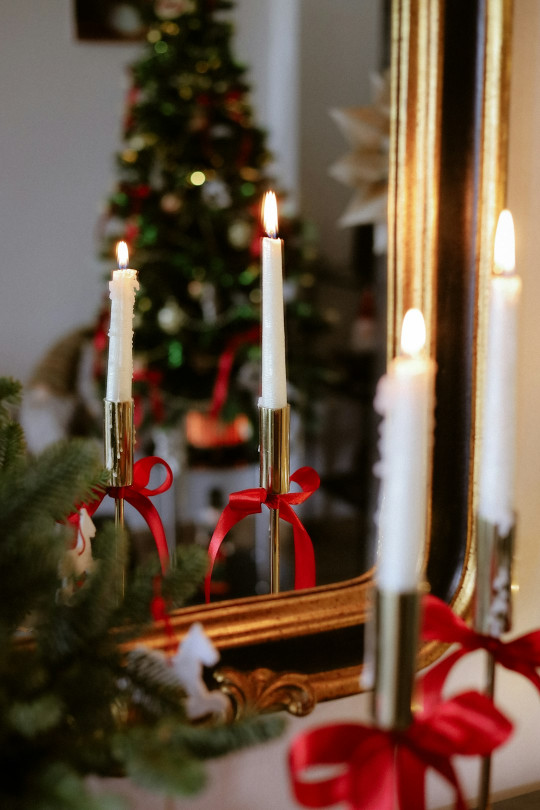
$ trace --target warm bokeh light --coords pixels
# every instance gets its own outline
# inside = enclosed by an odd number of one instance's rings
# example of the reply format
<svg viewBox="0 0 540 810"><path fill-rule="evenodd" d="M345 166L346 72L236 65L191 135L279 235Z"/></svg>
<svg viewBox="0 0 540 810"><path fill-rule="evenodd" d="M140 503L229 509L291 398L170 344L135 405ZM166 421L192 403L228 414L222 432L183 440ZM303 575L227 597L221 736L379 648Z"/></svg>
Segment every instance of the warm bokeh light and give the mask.
<svg viewBox="0 0 540 810"><path fill-rule="evenodd" d="M494 249L494 273L499 274L510 274L514 272L515 266L515 239L513 219L509 210L505 209L500 213L496 231Z"/></svg>
<svg viewBox="0 0 540 810"><path fill-rule="evenodd" d="M126 242L120 241L117 245L116 249L117 261L119 269L126 269L128 265L129 257L128 250Z"/></svg>
<svg viewBox="0 0 540 810"><path fill-rule="evenodd" d="M406 312L403 322L401 337L401 348L403 353L409 355L414 355L420 352L424 348L426 341L426 330L424 318L422 312L417 309L411 309Z"/></svg>
<svg viewBox="0 0 540 810"><path fill-rule="evenodd" d="M202 186L206 180L206 176L204 172L198 170L193 172L190 176L190 182L195 186Z"/></svg>
<svg viewBox="0 0 540 810"><path fill-rule="evenodd" d="M278 232L278 225L277 202L275 193L272 191L267 191L263 200L263 227L268 236L272 238L277 238Z"/></svg>

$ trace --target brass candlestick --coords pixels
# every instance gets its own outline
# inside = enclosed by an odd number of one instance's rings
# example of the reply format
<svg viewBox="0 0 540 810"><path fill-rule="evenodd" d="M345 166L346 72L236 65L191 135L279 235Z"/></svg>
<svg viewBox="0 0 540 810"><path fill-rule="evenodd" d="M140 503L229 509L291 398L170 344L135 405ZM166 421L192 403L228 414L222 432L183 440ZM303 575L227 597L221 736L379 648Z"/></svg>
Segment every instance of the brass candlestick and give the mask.
<svg viewBox="0 0 540 810"><path fill-rule="evenodd" d="M375 593L374 674L374 688L372 696L372 717L378 728L400 730L407 728L412 720L412 700L416 666L419 630L420 596L418 591L403 593L377 589Z"/></svg>
<svg viewBox="0 0 540 810"><path fill-rule="evenodd" d="M134 428L133 415L133 401L114 402L109 400L104 400L105 428L104 432L105 450L105 466L109 474L109 486L114 487L132 486L133 480ZM117 530L124 530L124 499L120 497L115 497L115 523ZM122 572L119 590L121 599L125 591L125 573L122 565Z"/></svg>
<svg viewBox="0 0 540 810"><path fill-rule="evenodd" d="M511 600L512 566L514 550L515 532L515 522L507 534L502 535L496 525L478 516L477 521L477 578L475 600L474 625L477 632L498 638L511 628L512 609ZM487 810L489 805L491 766L491 756L482 758L478 810ZM495 691L495 661L491 654L487 653L486 693L493 700Z"/></svg>
<svg viewBox="0 0 540 810"><path fill-rule="evenodd" d="M277 409L259 406L259 422L260 484L266 491L272 494L281 494L289 492L289 484L290 472L289 466L290 444L290 405ZM270 508L269 538L270 544L270 593L279 593L279 557L280 553L279 536L279 509Z"/></svg>

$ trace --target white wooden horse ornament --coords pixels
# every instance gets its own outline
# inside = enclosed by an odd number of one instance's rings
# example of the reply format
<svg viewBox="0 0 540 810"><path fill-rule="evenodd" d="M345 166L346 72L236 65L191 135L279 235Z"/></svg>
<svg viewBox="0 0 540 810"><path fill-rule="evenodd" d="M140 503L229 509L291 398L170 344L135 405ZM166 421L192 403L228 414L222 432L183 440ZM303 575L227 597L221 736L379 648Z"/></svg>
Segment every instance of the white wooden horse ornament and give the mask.
<svg viewBox="0 0 540 810"><path fill-rule="evenodd" d="M191 719L199 718L210 714L224 717L228 706L228 698L219 691L209 691L202 677L203 667L214 666L219 660L219 653L205 633L201 623L194 623L190 628L186 636L170 662L173 666L176 677L186 694L185 708L187 716Z"/></svg>

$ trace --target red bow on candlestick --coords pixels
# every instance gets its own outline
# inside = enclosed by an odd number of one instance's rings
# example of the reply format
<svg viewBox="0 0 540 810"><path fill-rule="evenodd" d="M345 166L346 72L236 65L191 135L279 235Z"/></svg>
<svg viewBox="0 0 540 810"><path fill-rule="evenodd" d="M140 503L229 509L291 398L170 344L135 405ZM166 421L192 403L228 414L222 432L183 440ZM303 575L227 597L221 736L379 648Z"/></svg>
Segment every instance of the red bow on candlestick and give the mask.
<svg viewBox="0 0 540 810"><path fill-rule="evenodd" d="M396 799L399 810L425 810L425 776L429 767L439 773L454 789L456 810L466 810L466 805L451 759L454 755L486 756L506 741L511 734L512 725L495 707L490 699L475 691L465 692L445 701L439 699L448 669L445 661L443 666L434 667L422 680L423 710L415 714L412 724L404 731L387 731L359 724L345 723L322 727L302 735L294 741L289 754L289 763L295 797L305 807L324 808L345 800L353 810L394 810ZM335 776L319 781L305 780L304 773L309 767L334 766L339 769Z"/></svg>
<svg viewBox="0 0 540 810"><path fill-rule="evenodd" d="M205 598L208 603L210 596L210 585L213 566L220 547L227 533L238 523L250 514L261 513L263 504L270 508L279 509L280 517L290 523L293 528L295 559L295 589L315 587L315 562L313 548L310 537L291 506L301 504L314 493L320 484L320 478L312 467L302 467L290 477L290 481L298 484L303 492L291 492L284 494L271 494L261 487L231 493L228 504L224 508L210 542L208 552L210 560L210 565L205 581Z"/></svg>
<svg viewBox="0 0 540 810"><path fill-rule="evenodd" d="M133 466L133 485L124 487L109 487L94 500L87 504L83 504L90 517L96 512L104 497L108 495L113 498L122 498L133 506L144 518L153 536L161 564L162 572L166 572L169 562L169 556L166 538L161 519L155 506L150 502L149 498L162 493L169 489L173 480L172 470L164 460L156 456L150 456L138 460ZM151 472L158 465L162 465L166 471L165 480L157 487L152 489L148 488ZM78 526L78 512L68 517L69 522Z"/></svg>
<svg viewBox="0 0 540 810"><path fill-rule="evenodd" d="M540 692L540 676L536 670L540 667L540 630L533 631L508 642L504 642L495 637L481 634L470 628L460 617L456 616L448 605L435 597L427 594L423 599L423 618L421 636L423 640L437 640L446 643L459 643L463 648L449 656L453 663L467 653L477 649L484 649L490 653L497 663L528 678Z"/></svg>

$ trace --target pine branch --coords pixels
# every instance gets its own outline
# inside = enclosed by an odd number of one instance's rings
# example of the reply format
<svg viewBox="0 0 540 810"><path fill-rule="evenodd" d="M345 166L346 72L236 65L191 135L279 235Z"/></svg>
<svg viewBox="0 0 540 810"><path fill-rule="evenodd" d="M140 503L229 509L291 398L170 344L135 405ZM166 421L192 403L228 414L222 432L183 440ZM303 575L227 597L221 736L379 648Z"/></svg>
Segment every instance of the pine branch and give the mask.
<svg viewBox="0 0 540 810"><path fill-rule="evenodd" d="M13 478L7 476L0 479L0 503L2 507L1 518L5 532L15 531L20 525L28 524L36 519L41 520L46 516L55 521L63 519L74 510L74 505L92 499L95 488L103 480L101 459L96 445L92 442L80 440L72 440L68 442L60 442L45 450L41 455L30 462Z"/></svg>
<svg viewBox="0 0 540 810"><path fill-rule="evenodd" d="M76 592L68 604L55 604L41 633L44 653L51 660L71 657L86 649L95 650L96 640L105 638L110 630L118 624L120 595L118 583L120 582L127 554L127 536L110 524L102 529L95 545L97 561L96 569L80 590Z"/></svg>
<svg viewBox="0 0 540 810"><path fill-rule="evenodd" d="M170 610L181 607L193 597L201 586L208 567L208 556L207 551L196 546L180 546L176 553L176 564L167 572L162 584L162 593L169 605Z"/></svg>
<svg viewBox="0 0 540 810"><path fill-rule="evenodd" d="M228 724L205 726L173 726L168 720L164 721L160 733L163 738L168 732L168 737L172 746L182 746L192 755L202 759L211 758L218 756L253 745L270 741L282 733L285 727L285 721L282 716L275 714L246 717L240 722Z"/></svg>
<svg viewBox="0 0 540 810"><path fill-rule="evenodd" d="M8 377L0 377L0 424L9 418L9 412L10 408L19 404L21 398L22 386L20 382Z"/></svg>
<svg viewBox="0 0 540 810"><path fill-rule="evenodd" d="M22 462L26 448L25 446L24 435L21 426L15 423L10 423L0 428L0 470L10 470L18 463Z"/></svg>

